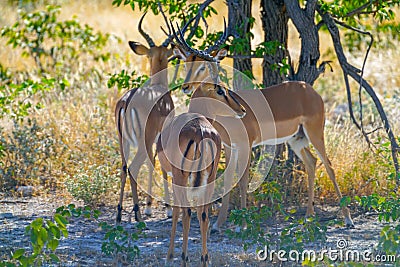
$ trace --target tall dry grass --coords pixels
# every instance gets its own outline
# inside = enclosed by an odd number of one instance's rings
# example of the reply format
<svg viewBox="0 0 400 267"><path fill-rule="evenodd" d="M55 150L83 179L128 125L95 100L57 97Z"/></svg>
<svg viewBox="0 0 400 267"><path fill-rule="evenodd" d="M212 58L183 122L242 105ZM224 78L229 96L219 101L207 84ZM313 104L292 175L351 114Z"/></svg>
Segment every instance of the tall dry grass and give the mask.
<svg viewBox="0 0 400 267"><path fill-rule="evenodd" d="M118 90L107 88L108 75L125 69L129 71L135 70L142 74L149 74L149 65L146 58L135 56L130 50L127 44L129 39L145 43L137 30L137 24L141 13L132 11L129 7L112 8L111 1L99 0L95 2L87 1L52 1L62 5L61 20L68 19L75 15L83 25L87 23L99 31L113 34L121 39L120 43L112 39L106 49L114 56L106 63L82 60L77 68L65 74L71 85L65 92L50 92L45 98L45 108L38 112L30 114L32 118L37 118L42 125L52 130L54 137L62 145L67 147L68 152L61 155L53 162L54 175L62 188L65 177L93 164L112 164L116 173L120 162L113 113L115 102L121 94ZM345 194L355 195L366 194L390 188L390 184L387 180L388 174L393 171L384 154L373 152L368 146L359 132L351 123L346 113L340 114L343 119L337 119L336 107L347 102L340 69L337 63L333 63L333 72L327 72L316 82L315 87L325 100L327 113L326 141L329 155L336 171L339 184ZM394 59L400 57L400 50L390 48L385 50L372 50L366 68L365 77L374 87L385 107L394 132L399 136L400 130L399 116L400 102L398 97L400 82L398 71L400 63ZM3 37L0 41L0 55L1 63L13 71L31 71L35 63L30 59L21 57L21 51L7 46ZM333 199L334 190L323 168L319 166L317 174L316 196L325 199ZM144 27L158 44L165 38L159 27L161 20L148 14L145 21ZM13 24L17 16L16 8L3 3L0 7L0 27ZM330 52L331 42L324 34L321 38L322 60L334 59ZM220 11L220 16L210 25L216 29L222 24L222 15L226 15L227 10L222 1L213 5ZM298 53L298 36L292 26L290 33L291 52L294 59ZM256 17L255 39L254 44L262 41L261 22L257 15L259 7L255 6L253 12ZM379 120L370 102L366 110L368 119L377 126ZM360 67L363 57L363 53L349 55L350 60ZM92 74L86 78L82 76L86 68L95 67L101 71L98 75ZM261 81L261 70L259 64L254 63L256 77ZM379 131L372 138L377 143L379 135L385 141L384 131ZM353 93L357 95L357 88L353 87ZM110 202L116 203L117 197ZM8 121L2 121L3 127ZM228 59L224 64L231 64ZM365 104L368 98L364 97Z"/></svg>

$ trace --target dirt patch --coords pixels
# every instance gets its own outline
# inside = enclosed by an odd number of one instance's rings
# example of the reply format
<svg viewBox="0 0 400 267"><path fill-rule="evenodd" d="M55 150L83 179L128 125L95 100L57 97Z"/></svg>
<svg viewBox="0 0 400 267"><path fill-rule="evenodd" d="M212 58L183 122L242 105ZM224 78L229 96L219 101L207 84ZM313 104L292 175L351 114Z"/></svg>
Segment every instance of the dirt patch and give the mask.
<svg viewBox="0 0 400 267"><path fill-rule="evenodd" d="M171 219L166 219L164 208L160 205L155 205L152 217L145 217L146 226L145 237L140 238L137 243L140 250L140 257L132 262L125 262L122 257L119 264L113 259L102 254L101 247L105 232L100 229L97 222L92 221L81 218L71 219L68 229L69 237L61 241L57 253L61 258L64 266L164 266L168 247L171 224ZM13 249L20 247L27 247L29 240L24 234L25 227L33 220L39 217L50 218L57 207L65 204L63 199L55 197L45 198L41 197L25 198L7 198L3 197L0 201L0 255L6 255ZM307 249L313 249L319 251L323 249L336 249L338 240L345 240L348 249L360 251L375 249L378 243L379 235L384 224L378 222L376 213L358 213L353 211L353 218L356 225L355 229L348 229L341 227L330 227L327 233L328 239L326 243L307 244ZM257 260L255 248L251 248L247 251L242 250L242 240L229 238L223 233L217 233L211 235L208 241L208 246L213 266L264 266L270 263ZM201 241L199 224L196 216L192 216L189 238L189 250L190 266L198 266L200 262ZM179 221L175 245L175 258L173 265L180 266L180 259L182 240L182 226ZM104 221L110 224L114 224L115 214L115 207L100 207L101 215L98 221ZM317 209L317 213L325 220L333 218L341 218L337 208L326 207ZM127 229L132 229L134 223L128 222L128 215L124 212L122 225ZM279 225L268 227L270 231L279 231ZM215 221L215 216L211 218L211 222Z"/></svg>

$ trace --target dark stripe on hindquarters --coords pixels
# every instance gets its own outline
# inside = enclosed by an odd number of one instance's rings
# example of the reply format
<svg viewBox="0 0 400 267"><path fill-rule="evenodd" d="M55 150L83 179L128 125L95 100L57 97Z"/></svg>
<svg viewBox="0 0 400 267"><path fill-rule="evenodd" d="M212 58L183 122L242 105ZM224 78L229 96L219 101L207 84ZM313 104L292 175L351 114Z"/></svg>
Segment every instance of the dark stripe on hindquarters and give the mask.
<svg viewBox="0 0 400 267"><path fill-rule="evenodd" d="M202 161L206 159L203 158L205 157L204 152L204 142L201 142L200 153L199 163L198 168L196 174L196 178L193 186L195 187L199 187L201 184L202 174L201 176L202 170ZM204 138L200 139L203 140L203 139Z"/></svg>
<svg viewBox="0 0 400 267"><path fill-rule="evenodd" d="M122 134L121 121L121 109L122 111L121 107L118 112L117 124L118 132L122 138Z"/></svg>
<svg viewBox="0 0 400 267"><path fill-rule="evenodd" d="M188 144L184 153L184 157L182 158L181 165L181 170L183 174L184 172L184 164L187 157L189 151L191 147L194 142L194 140L190 140L188 143Z"/></svg>
<svg viewBox="0 0 400 267"><path fill-rule="evenodd" d="M138 139L141 135L142 129L141 124L139 119L138 114L135 108L133 108L135 115L136 120L138 125L138 129L139 135L137 132L136 134L135 127L133 127L134 133L135 131L135 135Z"/></svg>
<svg viewBox="0 0 400 267"><path fill-rule="evenodd" d="M212 141L208 141L208 145L210 146L211 156L212 154L211 170L210 174L212 173L214 168L215 162L214 152L212 144Z"/></svg>

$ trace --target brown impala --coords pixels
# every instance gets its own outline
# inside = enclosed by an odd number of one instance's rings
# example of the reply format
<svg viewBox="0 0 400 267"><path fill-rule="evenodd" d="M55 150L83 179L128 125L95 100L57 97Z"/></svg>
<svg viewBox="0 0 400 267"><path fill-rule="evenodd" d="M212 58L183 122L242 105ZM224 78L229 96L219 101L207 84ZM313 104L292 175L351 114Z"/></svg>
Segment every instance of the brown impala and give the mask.
<svg viewBox="0 0 400 267"><path fill-rule="evenodd" d="M221 117L213 125L220 134L224 146L227 164L227 168L225 172L225 180L226 188L230 188L232 183L231 179L238 163L228 164L229 160L237 161L237 156L231 151L248 151L253 147L263 144L276 144L288 142L298 157L304 162L308 177L308 202L306 216L314 215L314 184L316 164L317 160L310 151L309 144L312 144L325 167L339 199L341 199L342 195L336 180L334 171L327 156L324 141L324 124L325 116L323 99L308 83L297 81L292 82L286 82L260 90L247 90L239 89L233 93L247 111L247 115L241 119ZM220 38L217 44L206 51L199 51L189 46L183 38L183 32L179 31L179 36L174 32L175 38L180 45L174 49L175 56L185 61L187 73L183 87L184 93L189 93L211 74L205 66L208 62L218 62L227 55L227 51L223 49L209 54L222 43ZM241 208L246 208L246 195L249 179L250 153L244 171L239 183L241 198ZM213 224L213 229L218 230L227 219L229 199L229 194L225 194L223 198L217 221ZM342 207L342 212L345 218L345 226L354 227L348 207ZM240 131L241 123L245 128L247 137ZM192 97L201 97L202 95L198 93ZM223 35L227 39L226 30ZM268 109L271 112L263 112Z"/></svg>
<svg viewBox="0 0 400 267"><path fill-rule="evenodd" d="M139 22L138 29L141 34L148 43L149 48L139 43L130 41L129 45L135 54L147 56L150 61L150 71L151 79L150 84L142 88L135 88L125 93L116 104L115 115L117 127L122 161L121 180L121 188L116 221L120 223L122 214L122 206L124 190L127 174L129 174L133 199L133 210L137 221L142 220L138 203L137 178L140 168L148 157L148 162L149 172L147 206L145 212L147 215L151 215L151 191L154 161L153 150L153 145L157 137L161 130L167 116L174 110L174 106L168 87L167 67L169 58L172 54L172 49L168 47L172 38L171 34L160 46L156 46L150 36L142 30L142 22L146 12L141 18ZM127 165L131 145L137 147L137 151L132 161ZM163 172L166 203L169 203L168 189L166 180L167 176ZM172 210L167 208L167 216L172 216Z"/></svg>
<svg viewBox="0 0 400 267"><path fill-rule="evenodd" d="M190 101L188 113L184 113L172 119L171 123L162 131L157 143L157 151L163 171L167 172L172 175L174 200L173 207L173 220L169 250L167 256L168 262L173 259L175 233L180 210L182 207L183 215L182 223L183 227L182 266L187 266L188 258L188 236L190 227L191 207L197 206L197 216L199 221L202 241L201 266L208 266L209 258L207 247L207 237L209 221L208 211L214 188L221 148L221 140L218 133L209 121L213 120L216 116L241 117L245 116L245 108L232 96L231 91L210 79L199 84L193 93L200 97ZM216 67L210 64L210 68Z"/></svg>

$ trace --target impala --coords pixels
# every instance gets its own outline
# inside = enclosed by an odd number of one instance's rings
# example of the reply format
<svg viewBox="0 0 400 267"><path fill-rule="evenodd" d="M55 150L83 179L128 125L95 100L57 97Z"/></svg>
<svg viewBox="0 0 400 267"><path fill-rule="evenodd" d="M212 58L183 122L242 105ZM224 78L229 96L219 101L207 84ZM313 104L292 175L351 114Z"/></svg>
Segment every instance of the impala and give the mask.
<svg viewBox="0 0 400 267"><path fill-rule="evenodd" d="M207 237L209 221L208 211L214 186L221 148L221 140L218 133L209 121L214 119L216 115L223 116L236 116L241 117L245 115L245 109L232 96L230 91L212 81L201 82L193 93L200 96L190 101L188 113L184 113L174 118L161 133L157 143L157 151L162 169L172 176L173 198L174 196L171 237L166 261L171 261L173 257L175 233L180 210L182 207L183 215L182 221L183 229L182 266L187 266L188 258L187 254L188 244L188 236L190 227L191 207L197 206L197 215L200 225L202 243L201 266L207 266L209 259L207 248Z"/></svg>
<svg viewBox="0 0 400 267"><path fill-rule="evenodd" d="M149 48L139 43L130 41L129 45L135 54L142 56L147 56L150 62L150 71L151 79L150 84L142 88L134 88L125 93L119 100L116 105L115 112L115 116L118 133L120 152L122 160L121 179L121 188L116 221L119 223L121 219L123 197L127 174L129 174L133 200L133 210L135 213L135 220L140 222L141 216L138 201L137 182L137 178L140 168L148 157L149 178L148 179L148 194L145 212L146 215L151 215L151 203L152 205L151 190L154 164L153 145L156 140L157 136L160 132L166 118L174 109L174 105L168 89L167 67L169 58L172 54L172 49L168 47L171 42L172 35L169 35L165 41L160 46L156 46L151 37L142 30L142 23L146 13L144 13L139 22L138 29L140 33L148 43ZM167 208L167 216L172 217L172 210L168 207L169 199L168 192L167 175L163 172L165 195L165 201ZM137 151L133 159L127 167L127 163L131 145L136 146Z"/></svg>
<svg viewBox="0 0 400 267"><path fill-rule="evenodd" d="M309 143L312 144L325 167L329 177L333 184L338 198L342 199L342 195L336 180L334 171L330 161L327 156L324 141L324 123L325 119L323 99L309 84L299 81L292 82L286 82L260 90L235 90L233 94L247 110L247 115L240 119L245 128L246 136L239 130L240 124L239 119L222 117L217 119L218 123L212 124L220 134L224 146L227 164L224 181L226 188L230 188L234 172L237 165L237 154L242 151L248 151L253 147L264 144L273 145L288 142L295 153L304 163L308 177L308 200L306 216L314 215L314 184L316 164L317 160L310 151ZM206 51L199 51L189 46L183 37L183 32L179 30L179 36L174 32L175 38L180 45L174 49L175 56L185 61L187 74L182 88L185 93L189 93L211 74L205 66L208 62L218 62L227 55L227 51L222 49L210 55L211 51L215 49L215 45ZM241 208L246 208L246 195L249 179L250 153L248 153L247 164L239 181L239 186L241 197ZM223 198L217 221L213 225L213 230L218 230L227 219L229 200L228 192ZM341 207L347 228L354 226L348 207ZM228 164L230 160L235 161L232 165ZM201 97L200 93L191 97ZM223 35L227 38L226 30ZM235 153L231 155L233 149Z"/></svg>

